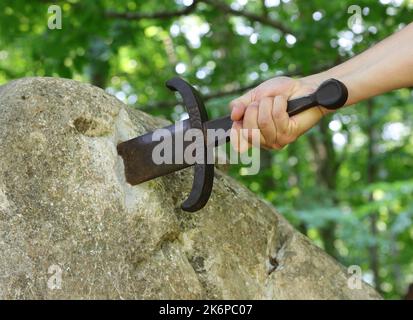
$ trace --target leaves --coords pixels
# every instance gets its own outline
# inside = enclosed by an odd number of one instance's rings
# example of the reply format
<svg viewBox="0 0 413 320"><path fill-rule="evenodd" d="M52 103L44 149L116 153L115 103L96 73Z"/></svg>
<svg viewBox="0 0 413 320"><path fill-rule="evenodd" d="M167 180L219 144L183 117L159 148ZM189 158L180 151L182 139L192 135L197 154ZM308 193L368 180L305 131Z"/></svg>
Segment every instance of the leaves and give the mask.
<svg viewBox="0 0 413 320"><path fill-rule="evenodd" d="M3 0L0 15L0 83L26 76L56 76L74 78L101 86L125 102L157 115L177 120L183 111L174 95L164 87L164 82L178 73L197 86L208 99L209 116L216 117L226 114L228 102L254 83L282 74L308 75L332 66L366 49L411 21L412 1L358 1L362 14L363 29L357 30L349 29L349 7L354 2L321 0L309 1L265 1L268 7L262 7L263 1L214 0L182 1L151 1L129 0L80 1L76 0L57 2L62 8L63 30L49 30L47 26L49 2L43 1ZM412 200L413 186L413 102L411 90L405 89L373 99L373 114L368 114L368 103L361 103L353 108L347 108L332 116L283 151L261 153L262 163L259 175L239 176L240 166L232 166L229 173L271 203L294 224L321 246L327 249L332 246L337 259L347 265L359 264L367 275L372 269L370 248L377 245L381 288L387 298L401 297L408 283L413 277L413 204ZM379 218L374 224L378 232L372 233L372 215ZM373 166L377 174L368 174Z"/></svg>

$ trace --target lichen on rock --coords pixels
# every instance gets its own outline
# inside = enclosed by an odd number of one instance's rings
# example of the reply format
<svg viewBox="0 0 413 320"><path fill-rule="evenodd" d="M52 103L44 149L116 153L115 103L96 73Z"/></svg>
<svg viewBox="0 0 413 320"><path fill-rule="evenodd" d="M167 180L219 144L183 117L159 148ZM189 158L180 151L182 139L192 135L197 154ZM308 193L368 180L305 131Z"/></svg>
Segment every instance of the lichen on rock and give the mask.
<svg viewBox="0 0 413 320"><path fill-rule="evenodd" d="M351 289L348 285L349 275L345 269L296 230L270 206L229 177L217 171L212 197L206 207L197 213L182 212L180 204L191 188L192 170L188 169L132 187L125 181L122 159L117 155L116 146L120 142L166 124L165 120L155 118L128 107L98 88L70 80L50 78L24 78L0 87L0 299L58 299L62 298L81 299L289 299L377 299L381 296L364 282L361 289Z"/></svg>

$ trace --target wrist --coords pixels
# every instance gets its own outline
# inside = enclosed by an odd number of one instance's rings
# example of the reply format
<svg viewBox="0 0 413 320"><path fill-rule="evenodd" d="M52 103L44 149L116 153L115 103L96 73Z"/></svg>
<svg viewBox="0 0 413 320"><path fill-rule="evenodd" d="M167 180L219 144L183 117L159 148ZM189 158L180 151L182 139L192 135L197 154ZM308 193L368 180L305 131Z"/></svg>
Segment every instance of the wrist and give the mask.
<svg viewBox="0 0 413 320"><path fill-rule="evenodd" d="M309 83L314 84L318 87L322 83L327 80L331 78L333 78L332 77L329 72L329 70L325 71L308 76L307 76L301 79L306 83Z"/></svg>
<svg viewBox="0 0 413 320"><path fill-rule="evenodd" d="M316 84L318 88L318 86L325 81L331 79L335 79L341 81L347 87L349 96L347 101L345 105L346 106L356 103L355 91L354 86L350 86L350 84L354 84L356 76L352 75L348 75L342 72L336 68L336 67L307 77L301 78L306 82Z"/></svg>
<svg viewBox="0 0 413 320"><path fill-rule="evenodd" d="M304 77L300 79L301 87L305 87L308 92L308 93L312 93L316 91L320 86L322 83L328 80L333 78L339 80L339 79L331 74L330 70L327 70L322 72L305 77ZM316 107L319 109L320 113L320 119L324 116L328 114L332 113L336 111L336 109L330 109L320 106Z"/></svg>

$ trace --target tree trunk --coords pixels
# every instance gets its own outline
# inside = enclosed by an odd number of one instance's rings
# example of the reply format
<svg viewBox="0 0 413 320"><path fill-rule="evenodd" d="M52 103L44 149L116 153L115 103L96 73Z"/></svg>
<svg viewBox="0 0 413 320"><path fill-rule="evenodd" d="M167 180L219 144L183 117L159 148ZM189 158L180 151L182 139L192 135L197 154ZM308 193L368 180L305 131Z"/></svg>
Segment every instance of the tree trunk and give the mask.
<svg viewBox="0 0 413 320"><path fill-rule="evenodd" d="M328 127L328 118L323 118L320 122L318 126L320 133L319 137L317 138L313 135L309 136L310 141L313 151L317 169L317 179L320 185L325 188L328 193L329 199L331 203L330 205L338 205L338 199L336 198L337 176L337 172L340 165L337 161L336 152L333 145L331 133ZM329 221L319 230L325 251L334 257L338 258L339 255L335 246L334 243L336 239L336 230L337 224L333 221Z"/></svg>
<svg viewBox="0 0 413 320"><path fill-rule="evenodd" d="M368 184L374 183L377 178L378 167L375 160L377 139L378 133L376 128L374 125L374 103L373 99L367 100L367 131L368 143L367 176L367 180ZM373 273L375 286L378 291L381 292L380 263L379 254L379 247L377 242L378 234L377 224L378 220L378 212L372 212L369 216L370 229L371 235L374 239L374 243L369 247L369 252L370 268ZM373 194L369 194L369 201L374 201Z"/></svg>

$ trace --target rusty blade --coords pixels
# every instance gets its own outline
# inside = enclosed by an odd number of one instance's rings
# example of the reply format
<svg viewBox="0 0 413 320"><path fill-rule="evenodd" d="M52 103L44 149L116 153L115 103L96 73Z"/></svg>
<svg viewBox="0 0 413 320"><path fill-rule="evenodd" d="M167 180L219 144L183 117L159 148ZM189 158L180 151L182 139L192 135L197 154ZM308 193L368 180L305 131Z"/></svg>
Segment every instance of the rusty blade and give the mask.
<svg viewBox="0 0 413 320"><path fill-rule="evenodd" d="M143 135L121 143L117 147L118 153L124 160L126 180L132 185L138 184L194 165L187 163L182 159L181 163L164 164L158 164L154 163L152 154L154 149L160 142L153 139L153 131ZM232 122L229 116L206 122L206 129L222 129L226 132L217 136L214 141L207 141L208 148L212 148L225 143L229 141L229 130L232 126ZM172 159L176 159L175 148L175 138L178 133L182 137L185 132L191 128L189 118L180 122L179 126L171 125L164 128L170 132L172 139L171 143ZM184 150L192 141L181 141Z"/></svg>

